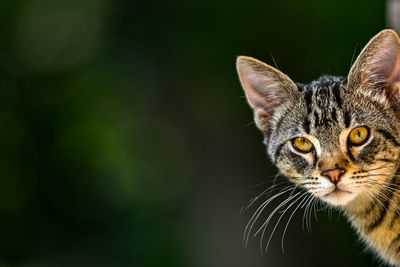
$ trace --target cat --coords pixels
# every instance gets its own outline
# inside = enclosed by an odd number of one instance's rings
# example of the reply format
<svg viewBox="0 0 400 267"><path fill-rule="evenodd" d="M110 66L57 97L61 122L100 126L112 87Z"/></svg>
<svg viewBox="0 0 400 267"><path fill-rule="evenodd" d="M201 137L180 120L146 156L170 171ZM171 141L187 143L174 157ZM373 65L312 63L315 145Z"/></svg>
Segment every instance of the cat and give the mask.
<svg viewBox="0 0 400 267"><path fill-rule="evenodd" d="M386 29L374 36L364 48L352 66L347 77L323 76L308 84L296 84L284 73L254 58L243 56L237 57L237 71L249 105L253 109L255 125L264 133L268 156L281 173L297 186L326 203L342 210L363 241L385 262L400 267L400 90L400 39L394 31Z"/></svg>

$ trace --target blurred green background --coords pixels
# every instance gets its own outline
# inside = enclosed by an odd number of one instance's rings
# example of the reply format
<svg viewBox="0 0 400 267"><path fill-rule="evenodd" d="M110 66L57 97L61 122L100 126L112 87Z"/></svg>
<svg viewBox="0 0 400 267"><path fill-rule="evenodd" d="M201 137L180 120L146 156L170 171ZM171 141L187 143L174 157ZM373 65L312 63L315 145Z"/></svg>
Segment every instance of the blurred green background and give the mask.
<svg viewBox="0 0 400 267"><path fill-rule="evenodd" d="M281 250L282 227L278 227L267 253L261 256L258 248L260 237L250 238L248 249L242 244L242 232L255 209L240 212L250 199L264 190L271 181L276 172L267 159L261 135L252 123L252 114L244 98L235 70L235 58L239 55L253 56L277 66L297 82L308 82L323 74L347 75L352 59L369 39L385 26L385 6L383 1L365 0L346 1L296 0L198 1L57 0L2 0L0 9L0 266L168 266L219 267L242 266L374 266L378 263L366 252L347 222L335 212L331 220L324 212L320 212L311 234L302 229L302 210L293 218L285 238L285 254Z"/></svg>

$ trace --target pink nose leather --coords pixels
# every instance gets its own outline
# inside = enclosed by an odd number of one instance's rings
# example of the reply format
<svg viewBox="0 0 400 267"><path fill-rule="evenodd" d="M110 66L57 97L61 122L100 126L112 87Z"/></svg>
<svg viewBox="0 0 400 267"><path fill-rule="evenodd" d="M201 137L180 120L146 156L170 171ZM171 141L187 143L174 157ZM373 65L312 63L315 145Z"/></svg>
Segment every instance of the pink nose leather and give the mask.
<svg viewBox="0 0 400 267"><path fill-rule="evenodd" d="M336 184L335 185L340 181L340 177L346 172L346 170L341 168L334 168L336 169L331 169L325 170L321 172L321 175L326 177L330 179L332 183Z"/></svg>

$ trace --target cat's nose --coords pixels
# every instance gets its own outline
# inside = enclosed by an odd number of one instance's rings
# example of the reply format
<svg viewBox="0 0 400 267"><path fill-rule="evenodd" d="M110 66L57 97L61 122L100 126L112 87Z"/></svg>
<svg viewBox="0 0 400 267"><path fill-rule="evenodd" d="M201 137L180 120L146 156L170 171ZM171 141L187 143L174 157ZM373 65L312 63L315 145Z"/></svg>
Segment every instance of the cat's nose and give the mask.
<svg viewBox="0 0 400 267"><path fill-rule="evenodd" d="M321 173L321 175L326 177L329 178L332 183L336 185L340 180L341 176L346 172L346 170L342 168L340 168L336 167L338 168L323 170Z"/></svg>

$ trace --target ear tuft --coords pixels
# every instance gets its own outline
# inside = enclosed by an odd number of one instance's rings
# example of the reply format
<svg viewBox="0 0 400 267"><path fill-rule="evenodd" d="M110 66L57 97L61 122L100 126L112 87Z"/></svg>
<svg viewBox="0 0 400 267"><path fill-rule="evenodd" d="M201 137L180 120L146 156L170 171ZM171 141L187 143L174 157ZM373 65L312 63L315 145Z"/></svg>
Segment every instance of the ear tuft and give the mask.
<svg viewBox="0 0 400 267"><path fill-rule="evenodd" d="M296 91L296 85L290 78L278 70L254 58L243 56L239 56L237 59L237 69L241 83L246 95L249 104L254 110L256 124L261 130L266 131L270 130L271 122L272 117L278 107L291 98L293 98L293 96Z"/></svg>

